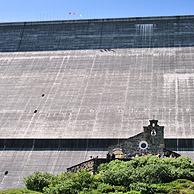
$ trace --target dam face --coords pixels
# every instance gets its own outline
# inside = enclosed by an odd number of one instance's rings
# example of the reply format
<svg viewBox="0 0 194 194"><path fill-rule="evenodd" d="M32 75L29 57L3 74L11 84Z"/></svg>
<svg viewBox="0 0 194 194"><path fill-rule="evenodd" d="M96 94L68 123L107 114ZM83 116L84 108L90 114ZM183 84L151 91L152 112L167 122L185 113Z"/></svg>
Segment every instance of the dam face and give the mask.
<svg viewBox="0 0 194 194"><path fill-rule="evenodd" d="M11 23L0 23L0 30L0 173L0 188L23 187L23 177L29 175L35 171L46 171L56 174L66 170L66 168L95 156L102 157L106 156L108 146L133 136L143 131L143 126L148 125L148 120L154 118L158 120L160 124L165 126L164 134L167 147L175 151L179 151L185 155L193 156L194 139L194 16L179 16L175 17L158 17L88 20Z"/></svg>

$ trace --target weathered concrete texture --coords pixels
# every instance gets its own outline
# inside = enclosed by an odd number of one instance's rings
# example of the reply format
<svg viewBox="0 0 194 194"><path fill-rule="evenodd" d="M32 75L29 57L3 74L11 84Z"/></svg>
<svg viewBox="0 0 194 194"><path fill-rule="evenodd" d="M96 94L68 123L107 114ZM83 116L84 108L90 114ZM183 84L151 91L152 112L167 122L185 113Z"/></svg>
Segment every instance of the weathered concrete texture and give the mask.
<svg viewBox="0 0 194 194"><path fill-rule="evenodd" d="M162 17L128 18L112 19L90 20L66 21L35 22L13 23L4 23L0 24L0 51L4 52L11 51L36 51L59 50L86 49L122 48L168 47L189 46L194 46L194 16L180 16L178 17Z"/></svg>
<svg viewBox="0 0 194 194"><path fill-rule="evenodd" d="M112 51L101 52L100 50L61 51L55 52L34 52L0 53L0 138L128 138L142 131L142 126L148 125L147 121L155 116L161 124L165 126L165 138L194 138L194 47L181 47L179 48L161 48L139 49L116 49ZM33 110L37 110L36 114Z"/></svg>
<svg viewBox="0 0 194 194"><path fill-rule="evenodd" d="M192 151L178 151L179 154L182 154L180 155L184 157L188 157L193 160L191 161L194 161L194 152Z"/></svg>
<svg viewBox="0 0 194 194"><path fill-rule="evenodd" d="M107 152L102 150L97 149L95 150L76 151L74 150L60 151L62 150L54 151L26 151L22 150L12 151L0 151L0 189L9 188L24 187L23 178L30 175L35 171L50 172L56 174L66 171L66 168L89 159L90 159L90 156L96 157L97 156L102 157L106 157ZM5 171L9 171L7 175L4 175Z"/></svg>

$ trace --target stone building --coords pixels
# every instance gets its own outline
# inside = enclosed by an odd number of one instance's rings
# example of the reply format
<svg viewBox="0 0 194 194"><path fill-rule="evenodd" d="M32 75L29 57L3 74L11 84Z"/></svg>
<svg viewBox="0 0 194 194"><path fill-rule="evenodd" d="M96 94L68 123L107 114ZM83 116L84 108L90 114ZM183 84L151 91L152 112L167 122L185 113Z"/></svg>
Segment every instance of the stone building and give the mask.
<svg viewBox="0 0 194 194"><path fill-rule="evenodd" d="M137 155L152 154L163 154L164 148L165 148L164 141L164 126L159 126L158 124L158 120L150 120L150 124L147 126L143 127L144 131L126 140L121 143L116 145L109 148L109 153L113 154L115 150L120 148L124 154L125 156L129 157Z"/></svg>
<svg viewBox="0 0 194 194"><path fill-rule="evenodd" d="M110 162L111 160L118 159L125 161L130 160L134 157L138 156L149 155L147 154L156 155L159 157L178 157L181 155L177 153L167 149L165 146L164 139L164 126L159 126L158 124L158 120L150 120L150 124L147 126L143 127L143 132L138 134L123 141L115 145L110 146L108 149L108 153L106 157L107 158L100 158L96 157L91 159L75 165L71 167L67 168L67 171L74 172L81 171L79 170L86 169L94 174L97 170L97 169L100 164Z"/></svg>

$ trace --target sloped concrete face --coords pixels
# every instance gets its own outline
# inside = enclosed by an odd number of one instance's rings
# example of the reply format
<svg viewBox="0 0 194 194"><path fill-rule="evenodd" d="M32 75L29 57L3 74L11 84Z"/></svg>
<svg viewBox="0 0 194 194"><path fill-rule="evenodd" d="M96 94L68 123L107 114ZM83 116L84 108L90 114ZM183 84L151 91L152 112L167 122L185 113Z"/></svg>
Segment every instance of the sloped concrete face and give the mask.
<svg viewBox="0 0 194 194"><path fill-rule="evenodd" d="M165 126L165 138L194 138L194 101L193 97L194 85L194 47L181 47L179 48L122 49L114 49L114 51L101 52L100 50L61 51L55 52L36 52L0 53L0 138L128 138L142 131L142 126L147 125L148 120L154 117L158 119L161 124Z"/></svg>
<svg viewBox="0 0 194 194"><path fill-rule="evenodd" d="M40 171L43 172L49 172L53 174L57 174L66 171L66 168L89 159L90 159L90 156L97 157L95 156L102 157L106 157L107 152L102 150L97 149L95 150L87 150L83 151L75 150L68 151L70 150L44 151L23 150L11 151L0 151L0 189L24 187L24 181L23 183L24 178L30 175L34 172Z"/></svg>

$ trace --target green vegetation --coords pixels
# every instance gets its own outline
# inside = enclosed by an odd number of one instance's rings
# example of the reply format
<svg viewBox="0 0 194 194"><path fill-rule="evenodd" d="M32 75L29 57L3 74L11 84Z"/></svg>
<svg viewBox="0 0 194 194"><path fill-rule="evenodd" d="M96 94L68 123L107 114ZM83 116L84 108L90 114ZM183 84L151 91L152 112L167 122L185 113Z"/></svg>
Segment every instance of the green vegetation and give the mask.
<svg viewBox="0 0 194 194"><path fill-rule="evenodd" d="M49 173L45 173L37 172L33 174L29 177L25 179L25 183L26 187L30 190L39 191L37 192L42 192L44 187L45 188L48 187L54 180L55 182L55 177L51 174Z"/></svg>
<svg viewBox="0 0 194 194"><path fill-rule="evenodd" d="M4 190L0 191L0 194L42 194L39 192L32 191L25 189L6 189L8 190Z"/></svg>
<svg viewBox="0 0 194 194"><path fill-rule="evenodd" d="M48 173L43 173L37 172L26 178L25 179L25 183L27 188L26 193L30 193L29 190L40 192L46 194L98 194L107 193L111 194L115 193L120 194L160 194L166 193L173 194L194 194L194 163L188 158L180 157L176 159L174 158L159 158L155 156L146 156L142 157L137 157L130 161L126 161L114 160L109 163L103 164L99 167L98 172L94 175L92 175L88 172L84 170L76 173L62 173L56 176ZM11 192L16 194L25 193L21 189L16 192ZM12 194L8 190L5 194Z"/></svg>

